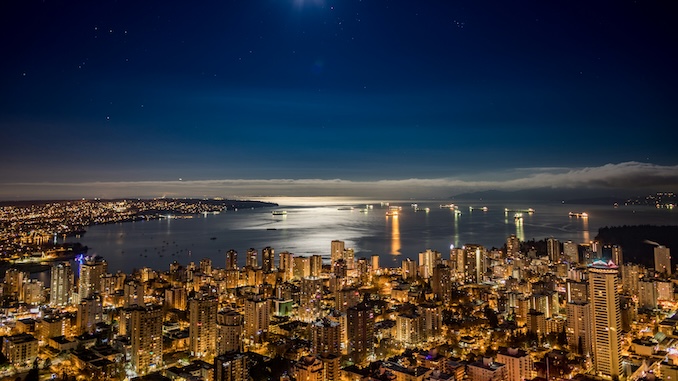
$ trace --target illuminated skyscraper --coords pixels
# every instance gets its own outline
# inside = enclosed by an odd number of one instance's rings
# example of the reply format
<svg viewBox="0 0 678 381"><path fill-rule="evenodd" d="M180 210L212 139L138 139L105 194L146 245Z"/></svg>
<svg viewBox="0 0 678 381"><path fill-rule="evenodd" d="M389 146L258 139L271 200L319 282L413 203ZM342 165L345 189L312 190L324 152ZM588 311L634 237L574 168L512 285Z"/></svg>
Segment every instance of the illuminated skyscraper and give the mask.
<svg viewBox="0 0 678 381"><path fill-rule="evenodd" d="M322 279L317 277L306 277L301 280L300 300L300 304L298 309L299 313L299 319L303 321L308 322L318 319L321 314L321 304L323 296L323 288Z"/></svg>
<svg viewBox="0 0 678 381"><path fill-rule="evenodd" d="M594 366L598 372L610 377L618 377L622 375L621 351L621 316L620 301L618 292L618 267L611 262L595 261L589 269L589 284L591 315Z"/></svg>
<svg viewBox="0 0 678 381"><path fill-rule="evenodd" d="M246 259L246 266L254 269L258 268L258 253L256 249L255 248L251 248L247 250Z"/></svg>
<svg viewBox="0 0 678 381"><path fill-rule="evenodd" d="M107 271L107 263L102 257L96 256L91 257L85 257L80 263L80 267L78 289L78 297L81 299L86 298L101 290L101 278Z"/></svg>
<svg viewBox="0 0 678 381"><path fill-rule="evenodd" d="M74 275L69 262L61 262L51 266L51 277L50 300L50 306L64 306L68 304L70 300L74 283Z"/></svg>
<svg viewBox="0 0 678 381"><path fill-rule="evenodd" d="M134 371L140 375L144 375L154 372L162 367L163 342L162 331L163 314L161 306L150 305L146 306L134 306L128 309L130 321L129 324L130 330L129 334L131 343L131 364Z"/></svg>
<svg viewBox="0 0 678 381"><path fill-rule="evenodd" d="M655 269L657 272L664 273L671 276L672 272L670 249L662 245L654 247L654 257Z"/></svg>
<svg viewBox="0 0 678 381"><path fill-rule="evenodd" d="M268 333L268 329L270 318L269 309L270 309L268 300L262 300L259 296L245 300L244 308L245 316L244 315L245 334L245 338L252 343L262 343Z"/></svg>
<svg viewBox="0 0 678 381"><path fill-rule="evenodd" d="M275 259L275 252L273 248L268 246L263 249L262 250L262 269L266 272L270 272L271 270L272 272L275 267L274 263Z"/></svg>
<svg viewBox="0 0 678 381"><path fill-rule="evenodd" d="M330 354L341 355L340 343L341 337L341 330L340 323L331 320L327 318L323 318L315 321L311 324L311 354Z"/></svg>
<svg viewBox="0 0 678 381"><path fill-rule="evenodd" d="M485 259L486 255L485 247L475 244L467 244L463 247L464 253L464 279L465 283L478 283L482 282L486 267Z"/></svg>
<svg viewBox="0 0 678 381"><path fill-rule="evenodd" d="M349 353L353 362L360 362L373 352L375 338L374 337L374 310L364 302L348 309L347 314L347 333L349 344Z"/></svg>
<svg viewBox="0 0 678 381"><path fill-rule="evenodd" d="M212 263L211 259L207 258L203 258L200 262L200 272L206 275L211 275L212 273Z"/></svg>
<svg viewBox="0 0 678 381"><path fill-rule="evenodd" d="M518 237L516 235L512 234L507 239L506 243L507 249L507 253L505 254L509 257L517 257L517 256L520 251L520 241Z"/></svg>
<svg viewBox="0 0 678 381"><path fill-rule="evenodd" d="M77 320L78 334L87 333L93 333L96 323L103 321L103 311L101 298L98 293L83 299L79 302L76 316Z"/></svg>
<svg viewBox="0 0 678 381"><path fill-rule="evenodd" d="M344 241L334 240L331 243L331 263L333 264L339 259L343 258L343 254L345 249L345 245Z"/></svg>
<svg viewBox="0 0 678 381"><path fill-rule="evenodd" d="M294 270L293 261L294 255L289 252L285 251L280 253L279 265L279 269L281 278L285 281L290 281L293 277L293 268Z"/></svg>
<svg viewBox="0 0 678 381"><path fill-rule="evenodd" d="M561 251L560 246L560 242L556 239L552 237L551 237L546 240L547 246L547 253L550 261L554 263L556 263L560 262Z"/></svg>
<svg viewBox="0 0 678 381"><path fill-rule="evenodd" d="M237 270L238 268L237 255L237 251L231 249L226 252L225 257L226 262L225 269L228 270Z"/></svg>
<svg viewBox="0 0 678 381"><path fill-rule="evenodd" d="M320 275L322 271L322 257L319 255L312 255L310 258L310 276L316 277L320 276Z"/></svg>
<svg viewBox="0 0 678 381"><path fill-rule="evenodd" d="M230 352L237 352L242 350L243 316L237 312L229 309L230 310L220 311L217 315L217 327L216 354L221 355Z"/></svg>
<svg viewBox="0 0 678 381"><path fill-rule="evenodd" d="M214 297L208 297L200 296L189 301L189 329L190 351L192 356L201 358L214 356L216 345L216 332L217 328L216 324L217 316L218 300Z"/></svg>
<svg viewBox="0 0 678 381"><path fill-rule="evenodd" d="M580 262L579 255L579 249L577 244L571 241L563 242L564 259L571 264L578 263Z"/></svg>
<svg viewBox="0 0 678 381"><path fill-rule="evenodd" d="M592 335L591 312L589 303L582 301L573 301L566 304L567 323L566 328L567 342L574 352L584 356L590 356L592 349Z"/></svg>

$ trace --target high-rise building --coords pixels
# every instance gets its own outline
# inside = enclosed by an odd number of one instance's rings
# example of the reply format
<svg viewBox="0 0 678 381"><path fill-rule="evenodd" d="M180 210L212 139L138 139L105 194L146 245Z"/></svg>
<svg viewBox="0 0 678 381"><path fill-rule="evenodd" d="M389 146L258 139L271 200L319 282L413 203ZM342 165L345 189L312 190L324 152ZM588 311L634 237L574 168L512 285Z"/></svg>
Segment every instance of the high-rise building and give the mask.
<svg viewBox="0 0 678 381"><path fill-rule="evenodd" d="M140 282L134 279L131 279L126 281L123 287L123 295L124 299L123 303L123 307L128 307L132 305L144 305L144 285Z"/></svg>
<svg viewBox="0 0 678 381"><path fill-rule="evenodd" d="M527 352L521 349L515 348L500 347L497 354L497 361L506 365L507 371L507 381L521 381L534 378L533 375L533 361Z"/></svg>
<svg viewBox="0 0 678 381"><path fill-rule="evenodd" d="M345 245L344 241L334 240L332 241L331 242L331 263L333 264L339 259L343 259L344 249L345 251Z"/></svg>
<svg viewBox="0 0 678 381"><path fill-rule="evenodd" d="M422 318L420 314L409 312L397 314L395 329L396 329L395 340L406 346L415 346L420 345L422 341L421 337L422 329Z"/></svg>
<svg viewBox="0 0 678 381"><path fill-rule="evenodd" d="M560 262L561 250L560 245L561 247L560 242L556 239L552 237L551 237L546 240L547 246L547 252L549 259L552 263L556 263Z"/></svg>
<svg viewBox="0 0 678 381"><path fill-rule="evenodd" d="M419 253L419 275L424 279L428 279L433 275L433 270L438 263L441 256L439 252L429 249L425 251Z"/></svg>
<svg viewBox="0 0 678 381"><path fill-rule="evenodd" d="M371 283L371 274L368 262L366 258L362 257L358 259L356 269L358 281L360 285L366 286Z"/></svg>
<svg viewBox="0 0 678 381"><path fill-rule="evenodd" d="M443 309L440 303L425 302L419 304L417 311L421 318L421 340L429 340L437 337L442 333L443 321L442 313Z"/></svg>
<svg viewBox="0 0 678 381"><path fill-rule="evenodd" d="M56 307L57 306L64 306L69 304L71 298L72 290L74 283L74 275L69 262L59 262L51 267L50 306Z"/></svg>
<svg viewBox="0 0 678 381"><path fill-rule="evenodd" d="M564 259L571 264L578 263L580 262L579 255L579 248L577 244L571 241L563 242L563 247Z"/></svg>
<svg viewBox="0 0 678 381"><path fill-rule="evenodd" d="M165 290L165 305L170 309L185 310L187 307L187 295L186 288L182 287L173 287Z"/></svg>
<svg viewBox="0 0 678 381"><path fill-rule="evenodd" d="M285 281L291 280L293 277L293 268L294 270L293 261L294 257L292 253L285 251L280 253L279 266L279 271L281 275L281 278Z"/></svg>
<svg viewBox="0 0 678 381"><path fill-rule="evenodd" d="M94 330L96 323L103 321L103 309L100 295L97 293L85 298L81 299L78 305L76 319L77 321L78 333L90 333Z"/></svg>
<svg viewBox="0 0 678 381"><path fill-rule="evenodd" d="M371 270L373 273L378 271L380 269L379 264L379 255L372 255L371 258Z"/></svg>
<svg viewBox="0 0 678 381"><path fill-rule="evenodd" d="M298 256L293 258L293 268L294 266L293 274L294 279L302 279L311 276L310 265L310 257Z"/></svg>
<svg viewBox="0 0 678 381"><path fill-rule="evenodd" d="M272 272L275 267L275 252L273 248L269 246L268 246L262 249L262 269L266 272Z"/></svg>
<svg viewBox="0 0 678 381"><path fill-rule="evenodd" d="M347 310L347 333L349 344L349 352L354 362L360 362L373 352L374 342L374 325L375 319L373 310L368 304L363 302Z"/></svg>
<svg viewBox="0 0 678 381"><path fill-rule="evenodd" d="M475 244L467 244L463 247L464 253L464 279L465 283L478 283L482 282L486 267L485 259L486 255L485 247Z"/></svg>
<svg viewBox="0 0 678 381"><path fill-rule="evenodd" d="M573 301L566 304L566 316L567 318L566 333L568 344L573 351L584 356L590 356L592 349L592 337L591 312L589 303L585 301Z"/></svg>
<svg viewBox="0 0 678 381"><path fill-rule="evenodd" d="M247 250L246 257L246 267L252 268L254 269L258 268L258 251L254 248L250 248Z"/></svg>
<svg viewBox="0 0 678 381"><path fill-rule="evenodd" d="M131 345L131 364L134 371L140 375L144 375L154 372L162 367L163 342L162 329L163 315L161 307L156 305L138 306L129 307L129 325L130 329L129 333Z"/></svg>
<svg viewBox="0 0 678 381"><path fill-rule="evenodd" d="M268 300L262 300L259 296L246 299L244 309L245 315L244 317L245 339L252 343L262 343L268 332L268 328L270 320L269 308L270 309Z"/></svg>
<svg viewBox="0 0 678 381"><path fill-rule="evenodd" d="M217 328L216 351L217 356L230 352L238 352L242 350L242 344L243 324L244 320L243 315L233 310L228 309L217 313Z"/></svg>
<svg viewBox="0 0 678 381"><path fill-rule="evenodd" d="M341 339L341 332L340 323L326 318L315 320L311 325L311 354L330 354L341 355L340 341Z"/></svg>
<svg viewBox="0 0 678 381"><path fill-rule="evenodd" d="M215 358L214 365L214 381L245 381L249 380L249 373L247 365L247 357L243 353L237 352L229 352L229 353L221 355Z"/></svg>
<svg viewBox="0 0 678 381"><path fill-rule="evenodd" d="M611 262L595 261L589 269L589 285L591 313L593 352L594 363L596 370L604 375L614 378L622 375L621 350L621 318L620 301L618 292L618 267Z"/></svg>
<svg viewBox="0 0 678 381"><path fill-rule="evenodd" d="M228 270L237 270L238 268L237 255L237 251L231 249L226 252L225 257L225 269Z"/></svg>
<svg viewBox="0 0 678 381"><path fill-rule="evenodd" d="M321 275L322 269L322 257L319 255L312 255L310 258L310 276L314 277L318 277Z"/></svg>
<svg viewBox="0 0 678 381"><path fill-rule="evenodd" d="M404 280L409 280L416 279L417 277L417 267L416 262L411 260L412 259L406 258L408 259L403 260L401 265L402 271L401 273Z"/></svg>
<svg viewBox="0 0 678 381"><path fill-rule="evenodd" d="M637 295L639 287L639 281L642 275L644 275L644 269L641 265L629 263L619 267L621 268L622 280L623 288L624 292L630 295Z"/></svg>
<svg viewBox="0 0 678 381"><path fill-rule="evenodd" d="M434 296L439 300L445 305L451 302L453 285L452 276L452 272L450 268L446 265L438 264L433 270L433 275L431 285Z"/></svg>
<svg viewBox="0 0 678 381"><path fill-rule="evenodd" d="M507 251L506 255L509 257L517 257L520 251L520 240L514 233L507 238L506 243Z"/></svg>
<svg viewBox="0 0 678 381"><path fill-rule="evenodd" d="M190 351L192 356L202 358L206 357L209 358L214 356L216 347L217 324L216 326L218 301L215 297L209 297L201 296L193 298L189 301L189 333Z"/></svg>
<svg viewBox="0 0 678 381"><path fill-rule="evenodd" d="M654 246L654 257L655 271L666 274L666 275L670 276L672 273L670 249L664 246Z"/></svg>
<svg viewBox="0 0 678 381"><path fill-rule="evenodd" d="M203 258L200 262L199 266L200 270L201 273L207 275L212 275L212 260L208 258Z"/></svg>
<svg viewBox="0 0 678 381"><path fill-rule="evenodd" d="M96 256L86 257L80 262L80 264L78 287L78 297L81 299L89 297L96 292L100 292L101 288L101 279L103 275L107 273L107 263L102 257Z"/></svg>
<svg viewBox="0 0 678 381"><path fill-rule="evenodd" d="M323 288L322 279L317 277L306 277L301 279L299 310L299 319L303 321L308 322L318 319L321 315L321 304L323 297Z"/></svg>

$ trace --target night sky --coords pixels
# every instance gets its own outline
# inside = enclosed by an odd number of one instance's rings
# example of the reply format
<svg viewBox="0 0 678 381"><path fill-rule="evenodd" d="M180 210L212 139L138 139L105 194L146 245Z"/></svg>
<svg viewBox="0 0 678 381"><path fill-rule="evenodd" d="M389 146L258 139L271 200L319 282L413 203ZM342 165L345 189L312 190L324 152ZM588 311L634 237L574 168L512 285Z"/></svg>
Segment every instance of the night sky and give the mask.
<svg viewBox="0 0 678 381"><path fill-rule="evenodd" d="M550 1L368 1L340 0L198 1L53 1L7 0L0 5L0 199L129 196L366 195L447 196L460 191L551 186L580 188L678 190L678 61L678 13L669 1L554 2Z"/></svg>

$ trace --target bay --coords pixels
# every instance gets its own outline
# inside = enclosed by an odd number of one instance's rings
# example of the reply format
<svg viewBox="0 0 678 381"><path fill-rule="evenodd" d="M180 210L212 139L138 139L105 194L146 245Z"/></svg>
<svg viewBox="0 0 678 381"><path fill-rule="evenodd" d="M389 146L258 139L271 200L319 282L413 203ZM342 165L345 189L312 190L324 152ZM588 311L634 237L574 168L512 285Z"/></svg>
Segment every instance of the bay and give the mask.
<svg viewBox="0 0 678 381"><path fill-rule="evenodd" d="M288 251L298 255L320 254L328 262L331 240L341 240L356 251L356 258L379 255L381 267L397 267L404 258L417 259L418 253L427 249L439 250L447 259L450 245L457 247L470 243L481 244L488 248L502 246L512 233L522 240L554 237L561 241L588 242L594 239L599 227L643 224L678 225L678 211L644 206L579 205L555 203L517 202L457 202L458 212L439 205L451 203L449 200L393 201L388 204L402 208L397 217L386 215L389 205L373 200L330 198L298 199L265 199L279 203L281 207L250 209L194 216L187 219L165 219L92 226L80 238L72 237L67 241L78 241L90 248L89 253L103 256L109 264L109 272L123 271L127 273L144 267L165 271L174 260L185 265L206 258L211 259L214 267L224 267L225 253L230 249L237 250L239 266L244 266L246 249L255 248L260 252L266 246L272 246L276 252ZM534 213L523 213L522 221L516 221L513 210L525 210L533 207ZM571 217L568 212L587 212L588 218ZM286 210L286 215L273 215L271 210ZM414 210L415 202L419 209L430 208L429 212ZM470 205L476 208L487 207L487 212L478 209L470 210ZM372 205L374 209L367 209L366 205Z"/></svg>

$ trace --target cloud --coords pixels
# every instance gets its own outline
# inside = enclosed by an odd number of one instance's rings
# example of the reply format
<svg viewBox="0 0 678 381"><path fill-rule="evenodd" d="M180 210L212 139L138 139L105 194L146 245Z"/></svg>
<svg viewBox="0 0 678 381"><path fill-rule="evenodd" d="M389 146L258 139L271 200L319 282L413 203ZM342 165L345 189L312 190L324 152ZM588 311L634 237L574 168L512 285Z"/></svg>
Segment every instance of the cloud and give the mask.
<svg viewBox="0 0 678 381"><path fill-rule="evenodd" d="M480 173L473 176L476 180L453 178L432 178L388 179L369 181L359 181L343 179L224 179L183 181L177 180L163 181L97 182L67 183L4 183L0 190L0 198L7 200L24 199L90 198L151 197L256 197L260 198L278 196L335 196L384 198L445 197L462 192L490 190L517 190L541 188L592 189L603 189L632 191L637 190L675 190L678 186L678 166L667 166L636 162L624 162L596 167L574 168L521 168L508 175L514 177L506 179L507 174Z"/></svg>

